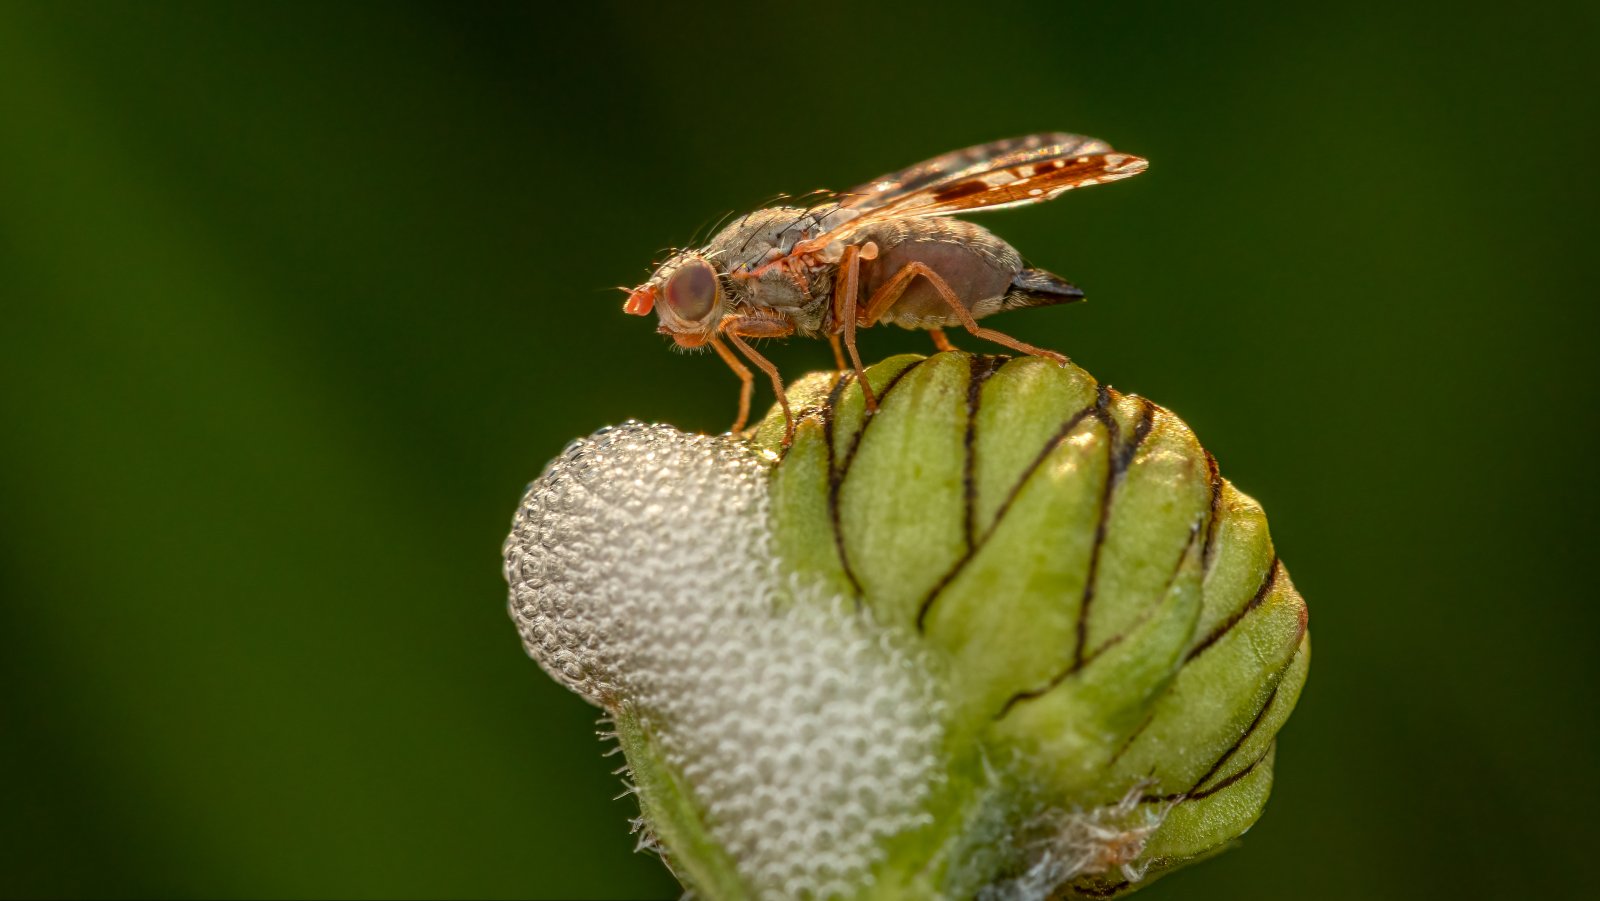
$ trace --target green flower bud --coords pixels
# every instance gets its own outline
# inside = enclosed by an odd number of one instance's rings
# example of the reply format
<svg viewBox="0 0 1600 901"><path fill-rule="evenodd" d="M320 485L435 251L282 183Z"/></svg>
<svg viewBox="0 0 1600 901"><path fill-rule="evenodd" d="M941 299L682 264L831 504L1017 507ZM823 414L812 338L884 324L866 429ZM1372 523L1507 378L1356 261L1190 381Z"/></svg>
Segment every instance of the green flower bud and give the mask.
<svg viewBox="0 0 1600 901"><path fill-rule="evenodd" d="M889 358L866 372L881 404L871 417L851 374L815 373L794 384L789 398L799 422L787 448L783 414L776 409L744 439L703 437L634 422L575 443L529 488L505 548L511 611L531 655L552 675L609 713L639 793L643 837L693 890L713 898L986 898L1109 897L1135 890L1157 875L1220 850L1254 824L1271 789L1274 737L1295 703L1308 668L1306 609L1274 552L1260 507L1230 485L1179 418L1147 401L1100 386L1083 370L1046 361L947 354Z"/></svg>

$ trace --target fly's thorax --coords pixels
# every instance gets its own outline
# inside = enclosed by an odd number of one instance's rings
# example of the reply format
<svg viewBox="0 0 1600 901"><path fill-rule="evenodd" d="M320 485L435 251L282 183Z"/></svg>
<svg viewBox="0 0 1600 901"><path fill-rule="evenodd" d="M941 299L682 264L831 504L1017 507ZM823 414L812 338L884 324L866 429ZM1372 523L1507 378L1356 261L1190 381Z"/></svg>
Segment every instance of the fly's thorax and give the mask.
<svg viewBox="0 0 1600 901"><path fill-rule="evenodd" d="M826 204L815 208L775 207L756 211L734 221L713 237L702 251L707 257L716 261L728 274L737 275L751 271L786 255L801 242L816 237L857 217L859 213L853 210L842 209L836 204Z"/></svg>
<svg viewBox="0 0 1600 901"><path fill-rule="evenodd" d="M796 332L805 336L817 335L822 328L831 291L831 272L834 267L802 264L793 267L775 266L756 275L730 276L725 280L729 297L735 301L734 312L760 316L775 313L792 325Z"/></svg>
<svg viewBox="0 0 1600 901"><path fill-rule="evenodd" d="M723 288L735 311L780 312L801 335L813 335L824 329L834 267L807 260L791 259L792 265L769 265L790 256L796 246L840 226L859 215L857 211L842 209L835 203L812 208L776 207L755 211L732 222L714 237L700 252L724 273Z"/></svg>
<svg viewBox="0 0 1600 901"><path fill-rule="evenodd" d="M775 267L743 281L749 292L747 301L756 306L787 310L803 306L812 299L808 278L785 267Z"/></svg>

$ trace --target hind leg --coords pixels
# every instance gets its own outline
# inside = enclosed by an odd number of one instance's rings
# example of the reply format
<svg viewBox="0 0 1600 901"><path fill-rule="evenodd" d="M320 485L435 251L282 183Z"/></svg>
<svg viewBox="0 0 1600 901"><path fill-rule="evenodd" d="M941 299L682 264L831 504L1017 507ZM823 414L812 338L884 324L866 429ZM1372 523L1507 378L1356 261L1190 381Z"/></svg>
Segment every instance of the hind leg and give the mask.
<svg viewBox="0 0 1600 901"><path fill-rule="evenodd" d="M1067 364L1067 358L1062 354L1031 345L996 330L980 326L946 281L928 266L920 262L910 262L904 266L870 298L861 315L863 325L871 325L899 299L912 281L919 276L926 278L950 308L963 327L974 336L1028 354L1048 358L1061 365Z"/></svg>

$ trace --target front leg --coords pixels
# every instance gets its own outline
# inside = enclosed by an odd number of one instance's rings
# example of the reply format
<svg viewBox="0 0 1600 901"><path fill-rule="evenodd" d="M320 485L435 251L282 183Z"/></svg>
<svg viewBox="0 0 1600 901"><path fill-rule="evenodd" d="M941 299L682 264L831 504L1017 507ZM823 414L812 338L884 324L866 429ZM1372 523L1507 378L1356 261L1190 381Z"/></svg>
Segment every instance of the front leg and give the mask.
<svg viewBox="0 0 1600 901"><path fill-rule="evenodd" d="M792 443L795 427L795 422L781 376L775 365L756 351L745 341L743 337L783 337L794 334L794 326L789 322L772 318L749 316L730 316L723 319L718 328L741 353L769 376L786 421L786 431L782 446L787 447ZM742 409L747 409L747 396L742 399Z"/></svg>
<svg viewBox="0 0 1600 901"><path fill-rule="evenodd" d="M748 419L753 383L753 375L726 346L723 342L714 335L709 335L708 342L725 363L734 371L741 381L738 417L729 432L737 433L743 430Z"/></svg>

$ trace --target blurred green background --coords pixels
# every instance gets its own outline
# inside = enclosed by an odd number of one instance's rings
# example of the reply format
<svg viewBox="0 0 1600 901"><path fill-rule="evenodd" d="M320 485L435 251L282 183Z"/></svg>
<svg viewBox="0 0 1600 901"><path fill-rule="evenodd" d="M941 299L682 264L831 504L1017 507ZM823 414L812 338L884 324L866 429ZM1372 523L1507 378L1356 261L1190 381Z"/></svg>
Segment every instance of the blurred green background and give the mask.
<svg viewBox="0 0 1600 901"><path fill-rule="evenodd" d="M12 896L674 896L676 883L626 835L632 807L592 735L596 713L526 660L505 614L498 550L522 487L572 437L631 416L720 431L733 417L737 383L715 358L678 354L619 304L664 246L687 243L724 212L820 187L840 187L960 145L1041 129L1085 131L1152 159L1144 177L983 220L1040 264L1084 286L1091 304L1009 315L996 326L1069 354L1100 378L1176 409L1270 515L1280 549L1311 606L1316 657L1305 698L1280 738L1278 786L1264 819L1231 854L1161 881L1144 899L1577 897L1596 838L1595 374L1596 7L957 5L652 11L492 4L0 3L0 588L1 893ZM771 352L791 375L829 363L826 345L798 340ZM869 358L927 347L921 336L875 329L862 338Z"/></svg>

